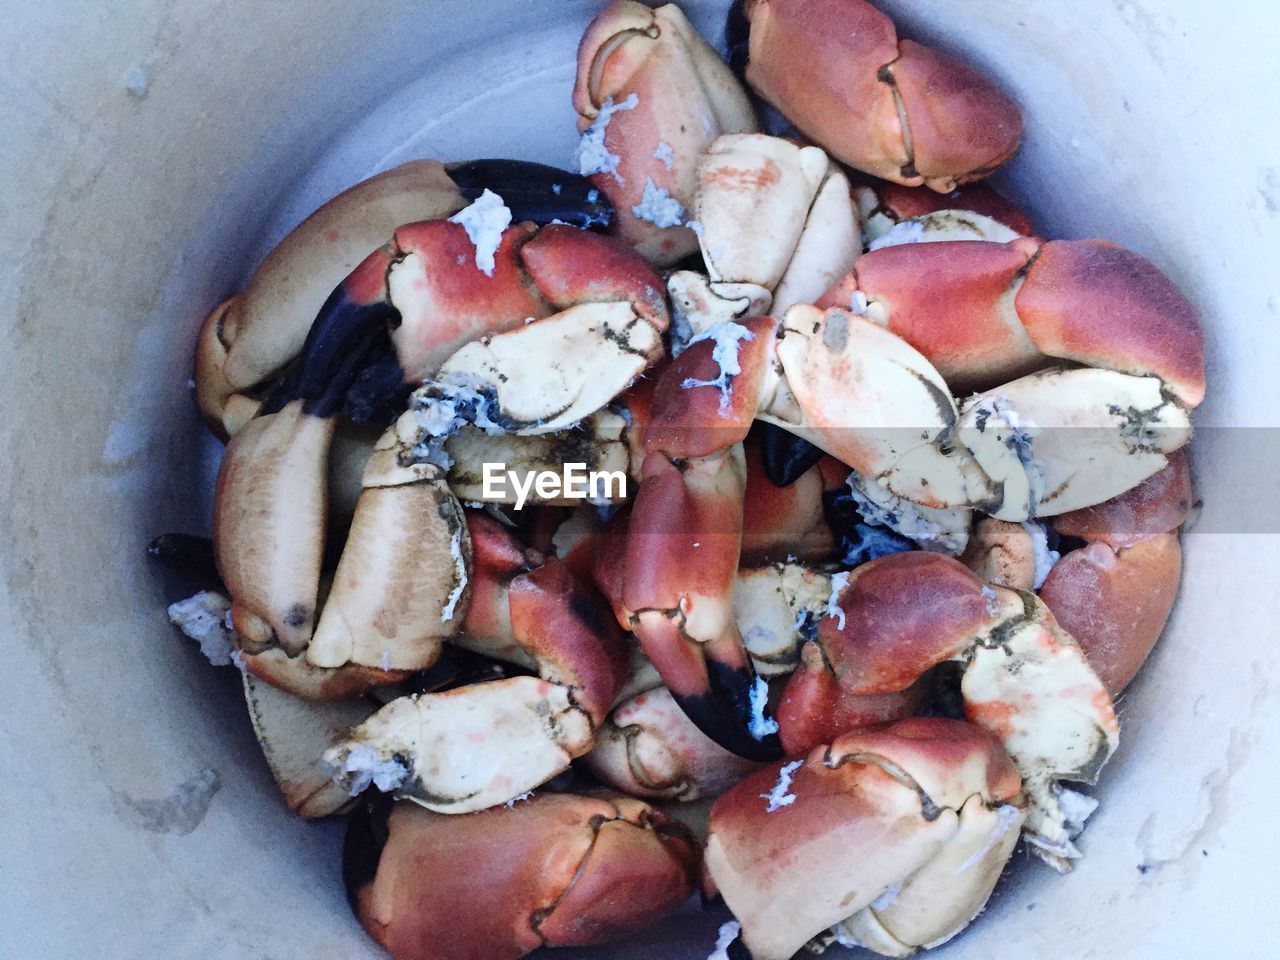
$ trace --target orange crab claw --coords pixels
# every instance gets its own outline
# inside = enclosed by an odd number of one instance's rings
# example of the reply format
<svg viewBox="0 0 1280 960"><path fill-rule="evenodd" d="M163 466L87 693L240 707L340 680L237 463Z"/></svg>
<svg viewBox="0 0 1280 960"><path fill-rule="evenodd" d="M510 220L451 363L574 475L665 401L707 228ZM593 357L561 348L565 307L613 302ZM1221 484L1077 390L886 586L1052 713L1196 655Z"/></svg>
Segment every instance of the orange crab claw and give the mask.
<svg viewBox="0 0 1280 960"><path fill-rule="evenodd" d="M979 72L953 57L911 41L900 40L890 19L864 0L746 0L745 9L750 25L747 82L796 126L839 159L860 170L906 185L925 185L945 193L963 182L983 177L1004 163L1016 151L1024 128L1017 105Z"/></svg>
<svg viewBox="0 0 1280 960"><path fill-rule="evenodd" d="M1060 534L1082 538L1088 544L1064 555L1047 577L1039 594L1063 628L1072 634L1113 697L1119 694L1136 674L1159 639L1175 602L1181 570L1181 550L1177 530L1189 515L1194 499L1186 456L1179 452L1170 458L1170 465L1124 495L1095 506L1056 517L1053 525Z"/></svg>
<svg viewBox="0 0 1280 960"><path fill-rule="evenodd" d="M1183 407L1192 408L1204 397L1204 338L1193 307L1164 274L1142 256L1102 240L1046 241L1023 237L1005 243L960 240L897 244L873 250L857 259L850 274L823 295L817 305L847 308L856 297L859 309L922 352L957 391L986 389L1059 359L1138 376L1155 375Z"/></svg>
<svg viewBox="0 0 1280 960"><path fill-rule="evenodd" d="M741 924L742 942L756 960L788 960L810 941L861 943L890 956L905 956L921 946L947 940L980 912L1013 848L1024 813L1018 773L994 737L967 723L937 718L912 718L881 728L846 734L798 760L751 775L720 797L711 810L705 860L707 873Z"/></svg>
<svg viewBox="0 0 1280 960"><path fill-rule="evenodd" d="M967 211L990 218L1023 236L1030 236L1035 232L1029 217L1011 201L999 194L985 183L970 183L961 185L946 194L922 187L909 187L887 181L875 181L855 185L854 192L867 240L873 242L885 234L897 223L945 210Z"/></svg>
<svg viewBox="0 0 1280 960"><path fill-rule="evenodd" d="M515 960L538 947L588 945L624 938L674 911L693 892L698 860L698 845L682 826L637 800L551 793L465 816L443 816L408 803L376 802L357 812L350 822L343 855L343 872L351 905L362 925L397 960Z"/></svg>

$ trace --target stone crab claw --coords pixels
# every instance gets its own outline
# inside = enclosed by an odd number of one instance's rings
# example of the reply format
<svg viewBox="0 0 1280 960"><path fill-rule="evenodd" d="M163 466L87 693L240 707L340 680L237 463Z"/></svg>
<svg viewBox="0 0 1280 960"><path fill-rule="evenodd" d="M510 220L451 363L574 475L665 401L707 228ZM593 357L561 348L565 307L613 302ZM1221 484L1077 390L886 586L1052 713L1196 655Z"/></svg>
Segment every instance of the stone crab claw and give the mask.
<svg viewBox="0 0 1280 960"><path fill-rule="evenodd" d="M841 711L859 709L861 698L905 693L931 668L950 660L962 663L960 690L967 719L995 734L1019 768L1030 800L1027 837L1052 864L1064 870L1078 854L1071 842L1071 829L1059 803L1059 779L1092 783L1118 743L1118 725L1110 697L1077 644L1035 595L982 584L963 564L943 555L918 551L886 556L852 569L833 590L829 614L819 622L812 651L789 681L784 695L807 707L780 717L786 726L800 725L802 735L783 730L783 741L805 748L814 729L821 735L824 710L839 719Z"/></svg>
<svg viewBox="0 0 1280 960"><path fill-rule="evenodd" d="M697 188L692 207L707 275L691 271L677 271L667 282L677 312L695 336L720 322L772 312L780 316L794 303L813 302L851 267L861 248L858 219L846 177L821 149L762 134L739 134L719 137L697 163Z"/></svg>
<svg viewBox="0 0 1280 960"><path fill-rule="evenodd" d="M215 498L215 556L233 601L233 621L250 670L303 696L342 697L401 678L399 672L428 667L465 612L468 544L460 506L446 483L443 443L468 423L494 431L549 433L596 412L660 354L666 311L660 280L635 254L607 238L564 225L507 227L490 199L467 209L489 225L434 220L401 227L390 244L370 255L330 297L313 324L296 365L268 392L255 417L233 437L226 452ZM411 383L439 374L416 394L410 410L385 433L365 470L362 491L328 599L316 627L327 500L325 478L336 416L377 418L402 405ZM608 348L598 367L587 360L603 342ZM546 364L528 364L529 351L553 358Z"/></svg>
<svg viewBox="0 0 1280 960"><path fill-rule="evenodd" d="M909 40L900 40L891 19L863 0L746 0L745 11L750 24L746 81L761 96L779 109L794 125L838 159L862 171L906 185L923 185L944 192L990 173L1014 155L1024 130L1018 106L977 70L954 57Z"/></svg>
<svg viewBox="0 0 1280 960"><path fill-rule="evenodd" d="M224 441L255 415L265 387L299 355L318 314L336 286L357 267L365 256L403 224L451 216L490 188L502 196L515 219L547 223L556 218L579 226L608 226L613 214L607 200L587 198L592 187L581 177L540 164L506 160L482 160L450 165L417 159L362 181L327 202L285 237L255 270L242 293L229 299L209 314L198 336L194 375L197 403L209 427Z"/></svg>
<svg viewBox="0 0 1280 960"><path fill-rule="evenodd" d="M626 676L627 662L624 638L603 601L554 557L535 569L518 575L498 590L506 594L511 635L537 669L538 676L520 676L394 700L324 754L340 781L357 790L366 786L371 768L384 777L378 784L439 813L467 813L510 801L566 770L571 760L588 752Z"/></svg>
<svg viewBox="0 0 1280 960"><path fill-rule="evenodd" d="M617 232L653 264L666 267L697 250L697 238L686 224L686 211L692 208L696 185L695 166L708 145L723 133L751 132L757 128L755 113L742 87L716 52L698 36L679 7L671 3L654 9L632 0L615 0L596 17L581 39L573 100L582 137L579 149L580 170L615 204Z"/></svg>
<svg viewBox="0 0 1280 960"><path fill-rule="evenodd" d="M1096 506L1058 515L1052 522L1059 535L1081 539L1085 545L1065 553L1048 574L1038 594L1060 624L1077 640L1089 661L1113 697L1118 696L1136 674L1158 640L1174 604L1181 570L1181 550L1177 531L1190 514L1194 500L1189 465L1182 451L1169 456L1169 465L1126 493Z"/></svg>
<svg viewBox="0 0 1280 960"><path fill-rule="evenodd" d="M367 802L350 821L343 854L343 873L351 905L365 930L397 960L514 960L541 946L583 946L625 938L674 912L695 890L699 856L698 844L683 826L642 802L624 797L545 794L465 816L442 816L413 804L380 798Z"/></svg>
<svg viewBox="0 0 1280 960"><path fill-rule="evenodd" d="M1194 308L1164 274L1142 256L1102 240L1044 241L1029 236L995 243L1004 236L928 243L906 242L948 234L925 230L922 221L903 221L881 240L890 241L858 258L849 274L816 301L816 306L854 309L906 340L932 363L955 392L984 390L1057 362L1067 361L1136 376L1157 376L1162 388L1187 410L1195 407L1204 396L1204 342ZM890 234L915 224L916 236Z"/></svg>
<svg viewBox="0 0 1280 960"><path fill-rule="evenodd" d="M878 728L847 733L790 763L773 764L729 789L711 808L704 868L741 925L741 940L754 960L787 960L806 946L818 953L831 943L864 946L885 956L902 957L952 938L981 911L1015 845L1025 812L1018 773L994 737L971 724L940 718L913 718Z"/></svg>
<svg viewBox="0 0 1280 960"><path fill-rule="evenodd" d="M729 752L711 740L691 722L666 688L660 686L637 695L616 707L597 735L595 747L583 758L587 767L607 786L637 797L689 801L715 796L757 768L758 764Z"/></svg>

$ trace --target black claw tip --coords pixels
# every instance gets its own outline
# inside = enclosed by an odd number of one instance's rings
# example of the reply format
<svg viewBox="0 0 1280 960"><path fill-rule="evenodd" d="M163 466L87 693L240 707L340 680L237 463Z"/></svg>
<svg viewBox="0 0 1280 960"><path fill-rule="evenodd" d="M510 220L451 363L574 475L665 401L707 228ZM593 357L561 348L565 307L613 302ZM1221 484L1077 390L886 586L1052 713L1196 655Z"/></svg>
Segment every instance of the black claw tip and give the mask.
<svg viewBox="0 0 1280 960"><path fill-rule="evenodd" d="M382 853L389 838L388 821L394 802L389 796L369 790L359 801L349 820L343 846L342 873L347 898L352 910L358 915L358 896L360 891L373 882Z"/></svg>
<svg viewBox="0 0 1280 960"><path fill-rule="evenodd" d="M823 451L807 441L774 424L759 421L756 425L761 443L761 455L766 476L776 487L784 487L793 483L823 457Z"/></svg>
<svg viewBox="0 0 1280 960"><path fill-rule="evenodd" d="M747 759L764 762L780 758L783 752L777 733L769 733L758 740L751 732L753 717L751 694L755 678L750 669L735 669L708 659L709 688L706 693L691 696L673 695L679 705L693 723L709 737L730 752ZM770 720L766 711L759 719L766 723Z"/></svg>
<svg viewBox="0 0 1280 960"><path fill-rule="evenodd" d="M735 0L729 10L726 23L726 40L728 47L728 62L731 70L745 86L745 72L748 60L748 46L750 25L745 13L745 0Z"/></svg>
<svg viewBox="0 0 1280 960"><path fill-rule="evenodd" d="M527 220L546 225L557 220L583 229L608 227L614 219L614 209L609 199L583 176L545 164L507 159L482 159L450 166L448 172L465 198L472 201L488 189L501 196L516 222Z"/></svg>
<svg viewBox="0 0 1280 960"><path fill-rule="evenodd" d="M304 412L317 417L333 417L346 406L348 393L367 369L377 369L393 351L389 331L400 324L400 313L385 299L362 305L349 299L345 281L330 294L312 324L299 357L292 368L275 386L263 401L261 413L275 413L294 400L302 399ZM361 410L375 409L392 398L375 396L372 381L367 383L358 403ZM394 391L401 391L404 384L394 384Z"/></svg>

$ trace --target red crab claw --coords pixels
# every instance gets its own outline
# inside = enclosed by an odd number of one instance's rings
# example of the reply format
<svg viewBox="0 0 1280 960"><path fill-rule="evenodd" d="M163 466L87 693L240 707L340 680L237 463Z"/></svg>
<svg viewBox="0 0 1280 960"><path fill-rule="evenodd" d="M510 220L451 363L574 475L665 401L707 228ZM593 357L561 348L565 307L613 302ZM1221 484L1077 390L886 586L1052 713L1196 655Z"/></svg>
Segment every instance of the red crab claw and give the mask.
<svg viewBox="0 0 1280 960"><path fill-rule="evenodd" d="M599 733L594 748L583 758L586 765L606 785L637 797L686 801L715 796L757 768L758 764L729 752L711 740L692 723L665 686L637 694L619 705Z"/></svg>
<svg viewBox="0 0 1280 960"><path fill-rule="evenodd" d="M1078 646L1034 595L985 585L958 561L939 554L917 551L882 557L851 570L843 585L835 583L829 614L819 622L816 638L824 670L794 674L783 699L793 694L816 712L824 703L812 688L823 684L842 698L904 692L930 669L949 660L962 663L961 693L967 718L997 736L1020 769L1032 802L1028 836L1055 866L1063 869L1079 854L1071 844L1065 817L1058 804L1056 780L1093 782L1118 743L1118 726L1110 697Z"/></svg>
<svg viewBox="0 0 1280 960"><path fill-rule="evenodd" d="M984 183L970 183L962 185L945 194L923 187L909 187L891 182L878 180L856 184L853 189L867 241L872 244L888 233L900 222L924 217L944 210L969 212L993 219L1020 236L1031 236L1034 232L1030 219L1020 208Z"/></svg>
<svg viewBox="0 0 1280 960"><path fill-rule="evenodd" d="M699 854L697 843L684 827L638 800L549 793L466 816L442 816L408 803L377 802L358 812L350 822L343 853L343 873L351 905L362 925L396 960L515 960L540 946L582 946L620 939L642 930L676 910L694 891Z"/></svg>
<svg viewBox="0 0 1280 960"><path fill-rule="evenodd" d="M907 185L923 185L944 192L990 173L1014 155L1024 129L1017 105L976 69L951 56L909 40L900 40L890 19L864 0L746 0L745 9L750 25L747 82L807 135L845 163L876 176Z"/></svg>
<svg viewBox="0 0 1280 960"><path fill-rule="evenodd" d="M1063 628L1075 638L1112 696L1117 696L1134 677L1160 637L1176 597L1181 568L1181 551L1177 530L1188 517L1193 501L1190 472L1185 456L1179 452L1170 458L1170 465L1124 495L1094 507L1055 517L1053 526L1061 534L1086 540L1086 546L1067 552L1048 574L1039 595Z"/></svg>
<svg viewBox="0 0 1280 960"><path fill-rule="evenodd" d="M1142 256L1102 240L1052 241L1024 238L1002 243L967 241L897 244L868 252L855 261L851 274L819 300L817 305L848 308L855 293L861 310L922 352L957 392L986 389L1056 361L1069 361L1137 376L1155 375L1183 407L1194 408L1204 397L1204 335L1191 305L1164 274Z"/></svg>
<svg viewBox="0 0 1280 960"><path fill-rule="evenodd" d="M356 793L372 781L439 813L467 813L512 800L564 771L573 759L589 751L626 677L627 662L624 638L603 600L573 577L563 563L553 557L534 570L514 576L507 588L511 636L537 668L538 677L520 676L392 701L325 754L338 779Z"/></svg>
<svg viewBox="0 0 1280 960"><path fill-rule="evenodd" d="M812 941L818 950L832 942L865 946L888 956L907 956L921 946L938 944L957 934L981 911L1014 847L1025 814L1018 773L994 737L967 723L939 718L911 718L882 728L849 733L789 764L776 764L748 777L720 797L711 809L704 868L741 925L741 938L754 960L787 960Z"/></svg>
<svg viewBox="0 0 1280 960"><path fill-rule="evenodd" d="M721 134L756 130L757 121L747 96L718 54L695 31L677 5L669 4L654 9L632 0L615 0L595 18L580 41L573 101L583 139L579 150L580 168L616 204L618 233L654 264L665 267L698 250L697 236L685 224L696 186L695 165L708 146Z"/></svg>
<svg viewBox="0 0 1280 960"><path fill-rule="evenodd" d="M732 343L740 373L723 372L720 341L695 342L667 367L655 387L640 484L629 515L621 557L613 550L600 550L597 579L624 624L629 625L681 707L704 733L728 750L751 759L766 759L779 749L763 704L764 684L758 684L732 614L732 596L741 549L745 473L740 446L754 417L776 323L770 318L753 318L739 327ZM688 383L724 383L724 389L688 389Z"/></svg>
<svg viewBox="0 0 1280 960"><path fill-rule="evenodd" d="M547 223L556 218L579 226L608 225L613 213L606 200L588 197L592 188L583 178L545 165L509 160L483 160L445 166L433 160L412 161L359 183L326 203L286 236L254 272L243 292L220 305L205 321L198 341L194 376L198 406L212 430L225 440L255 414L262 387L299 355L318 313L338 283L401 224L452 215L489 188L503 196L515 219Z"/></svg>

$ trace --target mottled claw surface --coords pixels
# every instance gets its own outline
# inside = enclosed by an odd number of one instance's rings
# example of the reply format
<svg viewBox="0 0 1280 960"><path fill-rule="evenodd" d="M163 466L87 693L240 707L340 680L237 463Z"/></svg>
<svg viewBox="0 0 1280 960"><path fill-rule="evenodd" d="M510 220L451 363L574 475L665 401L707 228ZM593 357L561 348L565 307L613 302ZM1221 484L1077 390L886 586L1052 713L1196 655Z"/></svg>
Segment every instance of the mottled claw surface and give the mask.
<svg viewBox="0 0 1280 960"><path fill-rule="evenodd" d="M833 939L825 933L841 924L846 940L859 938L877 952L900 957L953 936L980 911L1012 850L1023 815L1019 776L997 741L979 729L958 721L916 718L878 729L847 734L785 766L773 765L749 777L720 797L712 809L705 857L708 874L742 926L742 938L755 960L786 960L813 940L819 948Z"/></svg>
<svg viewBox="0 0 1280 960"><path fill-rule="evenodd" d="M351 821L344 852L344 873L352 906L364 928L397 960L515 960L538 947L586 945L619 939L639 931L675 910L694 890L699 855L696 843L683 827L638 800L547 793L479 813L453 817L439 815L410 803L373 803Z"/></svg>

